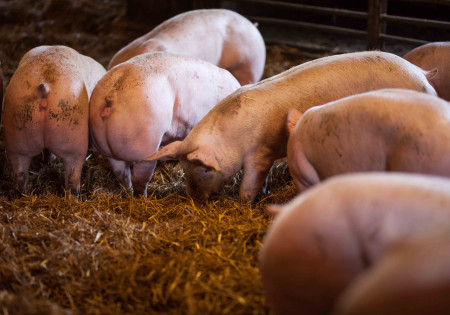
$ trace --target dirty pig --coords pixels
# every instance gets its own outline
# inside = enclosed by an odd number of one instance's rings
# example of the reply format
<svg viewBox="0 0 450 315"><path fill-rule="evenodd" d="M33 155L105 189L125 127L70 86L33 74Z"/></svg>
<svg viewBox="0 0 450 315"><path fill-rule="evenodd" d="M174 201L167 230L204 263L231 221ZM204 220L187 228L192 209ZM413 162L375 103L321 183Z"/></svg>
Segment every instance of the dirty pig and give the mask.
<svg viewBox="0 0 450 315"><path fill-rule="evenodd" d="M24 55L10 81L5 93L3 119L6 153L12 167L12 175L18 189L23 192L28 193L29 166L31 158L47 149L63 160L65 172L65 189L78 196L80 189L80 178L82 169L88 149L89 131L88 125L89 113L89 97L96 83L107 72L100 64L91 58L80 54L71 48L64 46L40 46L31 50Z"/></svg>
<svg viewBox="0 0 450 315"><path fill-rule="evenodd" d="M438 95L448 101L450 101L450 42L434 42L417 47L402 57L423 69L428 70L437 69L438 73L429 81L435 89Z"/></svg>
<svg viewBox="0 0 450 315"><path fill-rule="evenodd" d="M241 182L239 196L242 201L252 202L259 192L274 161L285 156L289 134L285 124L290 108L294 107L302 112L311 107L358 93L389 87L401 87L437 95L425 77L435 73L426 72L394 54L374 51L351 53L321 58L305 63L255 84L244 86L225 99L206 115L182 142L174 142L162 149L159 153L149 157L149 160L162 159L160 160L179 159L186 175L188 193L194 198L202 201L207 199L214 193L222 189L225 184L233 179L237 172L243 169L243 177Z"/></svg>
<svg viewBox="0 0 450 315"><path fill-rule="evenodd" d="M276 215L265 237L260 258L260 270L264 289L268 302L275 314L330 314L338 299L352 284L357 278L374 269L381 260L388 254L391 247L420 233L450 225L450 180L437 176L397 173L372 172L342 175L331 178L301 194L285 205L268 206L268 210Z"/></svg>
<svg viewBox="0 0 450 315"><path fill-rule="evenodd" d="M312 108L302 115L298 112L301 117L293 129L288 144L288 162L291 174L297 187L300 192L328 177L344 173L368 171L397 171L450 176L450 165L446 158L450 153L450 110L449 103L438 97L415 91L402 89L385 89L352 96Z"/></svg>
<svg viewBox="0 0 450 315"><path fill-rule="evenodd" d="M189 11L178 15L164 22L145 35L134 40L114 55L109 64L109 69L116 65L142 53L162 51L196 57L228 70L233 74L242 85L258 82L263 74L266 55L266 50L263 38L255 25L244 17L235 12L224 9L204 9Z"/></svg>
<svg viewBox="0 0 450 315"><path fill-rule="evenodd" d="M151 178L157 161L141 161L157 151L160 145L167 145L173 141L183 139L206 113L225 97L240 87L239 83L229 72L210 63L197 58L167 53L146 53L135 57L111 69L98 83L93 92L90 103L90 127L93 145L108 159L116 176L122 185L128 189L132 187L136 195L147 195L147 185Z"/></svg>

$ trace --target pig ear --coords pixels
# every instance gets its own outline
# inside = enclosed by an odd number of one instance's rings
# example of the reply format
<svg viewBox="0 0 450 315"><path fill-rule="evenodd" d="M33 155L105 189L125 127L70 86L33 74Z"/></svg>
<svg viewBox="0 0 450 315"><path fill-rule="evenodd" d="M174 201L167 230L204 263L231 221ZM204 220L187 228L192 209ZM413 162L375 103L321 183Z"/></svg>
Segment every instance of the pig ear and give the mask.
<svg viewBox="0 0 450 315"><path fill-rule="evenodd" d="M211 149L204 147L203 148L199 148L193 151L186 156L186 159L190 162L196 162L220 172L221 170L220 166L217 160L215 153Z"/></svg>
<svg viewBox="0 0 450 315"><path fill-rule="evenodd" d="M149 161L160 160L164 161L169 160L178 160L180 155L182 155L182 141L175 141L163 147L160 151L159 151L151 156L144 159Z"/></svg>
<svg viewBox="0 0 450 315"><path fill-rule="evenodd" d="M301 117L302 115L302 113L294 107L292 107L289 112L287 118L287 126L289 133L290 134L291 134L296 124Z"/></svg>
<svg viewBox="0 0 450 315"><path fill-rule="evenodd" d="M266 207L267 212L273 216L271 217L275 217L274 218L282 211L282 207L281 205L271 204Z"/></svg>
<svg viewBox="0 0 450 315"><path fill-rule="evenodd" d="M435 68L431 70L426 72L425 75L427 79L427 80L431 80L432 79L436 76L438 72L438 68Z"/></svg>

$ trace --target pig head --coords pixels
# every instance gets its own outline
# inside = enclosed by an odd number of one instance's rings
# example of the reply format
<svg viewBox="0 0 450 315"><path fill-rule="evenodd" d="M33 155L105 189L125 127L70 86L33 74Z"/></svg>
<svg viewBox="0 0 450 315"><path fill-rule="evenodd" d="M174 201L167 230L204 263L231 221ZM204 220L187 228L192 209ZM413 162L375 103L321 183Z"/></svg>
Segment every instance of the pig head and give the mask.
<svg viewBox="0 0 450 315"><path fill-rule="evenodd" d="M234 175L240 168L240 166L235 167L231 166L232 170L227 172L230 167L225 161L218 159L214 146L206 144L201 146L192 145L189 141L176 141L169 144L163 148L157 153L148 158L148 160L179 160L185 173L187 184L186 188L187 192L194 200L201 201L205 201L214 193L219 191L232 179Z"/></svg>

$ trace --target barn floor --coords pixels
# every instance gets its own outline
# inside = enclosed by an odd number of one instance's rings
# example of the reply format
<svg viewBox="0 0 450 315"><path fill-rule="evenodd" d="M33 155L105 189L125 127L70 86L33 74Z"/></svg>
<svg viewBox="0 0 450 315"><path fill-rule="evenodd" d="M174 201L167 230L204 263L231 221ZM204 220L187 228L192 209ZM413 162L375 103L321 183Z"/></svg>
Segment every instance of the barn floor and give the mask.
<svg viewBox="0 0 450 315"><path fill-rule="evenodd" d="M237 203L239 176L219 196L205 204L196 206L184 193L183 172L176 164L168 163L159 166L149 186L149 198L133 198L120 186L111 173L106 159L94 152L90 152L83 173L80 203L63 193L63 163L57 161L49 165L43 164L41 156L36 157L31 167L30 183L33 193L29 196L21 196L14 191L1 132L0 141L0 307L2 314L137 314L142 313L185 314L255 314L268 313L257 268L258 255L263 237L270 220L265 211L265 204L287 202L294 194L294 188L285 162L277 163L270 174L268 195L261 194L254 208ZM5 88L23 55L30 49L40 45L67 45L107 66L110 58L123 46L133 39L149 31L149 27L126 19L125 13L125 1L60 0L50 1L13 0L0 2L0 58ZM281 46L269 46L265 78L310 59L297 49Z"/></svg>

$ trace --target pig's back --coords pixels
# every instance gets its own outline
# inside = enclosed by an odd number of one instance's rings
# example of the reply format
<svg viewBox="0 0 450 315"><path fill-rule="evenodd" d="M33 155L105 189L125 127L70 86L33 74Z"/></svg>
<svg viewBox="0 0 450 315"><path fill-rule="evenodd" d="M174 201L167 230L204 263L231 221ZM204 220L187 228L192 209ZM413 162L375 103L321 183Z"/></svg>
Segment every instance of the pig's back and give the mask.
<svg viewBox="0 0 450 315"><path fill-rule="evenodd" d="M119 51L112 59L109 68L142 53L158 51L163 51L195 57L205 60L221 67L222 52L225 46L230 42L237 43L242 42L246 43L252 39L259 39L252 41L257 44L264 44L261 35L254 25L244 17L232 11L224 9L200 9L186 12L173 17L165 21L146 34L136 39ZM237 30L246 30L241 32Z"/></svg>
<svg viewBox="0 0 450 315"><path fill-rule="evenodd" d="M306 158L311 161L321 179L346 172L377 171L391 170L434 174L439 174L443 172L450 176L450 167L446 167L446 161L442 157L450 154L450 120L449 104L438 97L419 92L401 89L386 89L352 96L310 109L301 119L301 125L298 131L302 143L310 143L311 147L304 145Z"/></svg>

